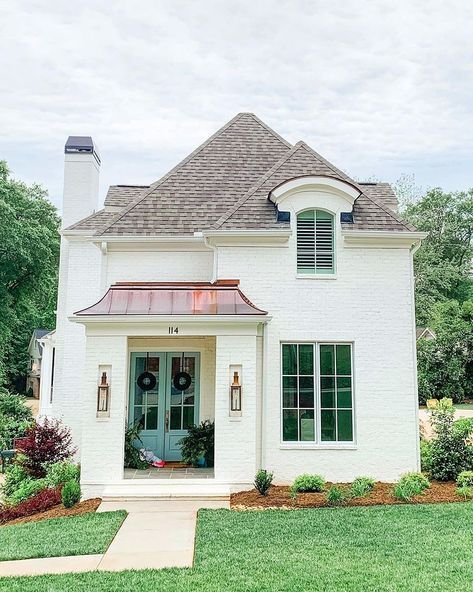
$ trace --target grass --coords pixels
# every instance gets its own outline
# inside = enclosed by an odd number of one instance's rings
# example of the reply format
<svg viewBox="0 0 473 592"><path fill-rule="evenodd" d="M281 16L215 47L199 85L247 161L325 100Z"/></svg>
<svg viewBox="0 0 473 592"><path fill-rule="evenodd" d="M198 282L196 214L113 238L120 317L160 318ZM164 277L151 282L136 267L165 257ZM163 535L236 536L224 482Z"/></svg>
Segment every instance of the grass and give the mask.
<svg viewBox="0 0 473 592"><path fill-rule="evenodd" d="M473 410L473 403L464 403L460 404L454 404L454 408L458 410Z"/></svg>
<svg viewBox="0 0 473 592"><path fill-rule="evenodd" d="M161 590L168 592L217 591L234 592L241 591L276 592L305 590L331 592L432 592L440 590L447 592L470 589L473 576L473 563L471 559L471 542L473 538L472 503L454 504L370 507L283 511L277 510L240 512L224 510L205 510L199 513L195 568L113 573L93 573L6 579L0 581L0 591L11 592L50 592L121 591L138 590L142 592Z"/></svg>
<svg viewBox="0 0 473 592"><path fill-rule="evenodd" d="M82 515L59 518L8 526L0 527L0 561L8 560L101 553L107 549L126 516L126 511L117 511L116 512L90 513Z"/></svg>

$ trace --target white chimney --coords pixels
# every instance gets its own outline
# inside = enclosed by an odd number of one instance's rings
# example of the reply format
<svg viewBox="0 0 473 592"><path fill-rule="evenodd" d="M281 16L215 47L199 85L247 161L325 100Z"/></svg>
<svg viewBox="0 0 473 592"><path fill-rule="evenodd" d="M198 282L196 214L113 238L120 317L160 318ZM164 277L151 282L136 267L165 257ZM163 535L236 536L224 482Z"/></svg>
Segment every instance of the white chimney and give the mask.
<svg viewBox="0 0 473 592"><path fill-rule="evenodd" d="M96 210L98 205L100 158L97 147L90 136L69 136L65 146L65 158L63 204L62 227L66 228L88 216Z"/></svg>

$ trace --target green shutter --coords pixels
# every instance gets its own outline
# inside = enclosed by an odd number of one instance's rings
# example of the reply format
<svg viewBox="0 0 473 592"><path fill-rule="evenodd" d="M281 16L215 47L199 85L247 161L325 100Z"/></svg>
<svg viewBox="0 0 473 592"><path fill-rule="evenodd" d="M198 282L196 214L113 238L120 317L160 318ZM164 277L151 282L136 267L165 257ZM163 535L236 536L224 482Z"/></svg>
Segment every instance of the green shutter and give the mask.
<svg viewBox="0 0 473 592"><path fill-rule="evenodd" d="M297 270L299 274L330 274L334 272L334 218L330 213L319 210L308 210L300 213L297 217Z"/></svg>

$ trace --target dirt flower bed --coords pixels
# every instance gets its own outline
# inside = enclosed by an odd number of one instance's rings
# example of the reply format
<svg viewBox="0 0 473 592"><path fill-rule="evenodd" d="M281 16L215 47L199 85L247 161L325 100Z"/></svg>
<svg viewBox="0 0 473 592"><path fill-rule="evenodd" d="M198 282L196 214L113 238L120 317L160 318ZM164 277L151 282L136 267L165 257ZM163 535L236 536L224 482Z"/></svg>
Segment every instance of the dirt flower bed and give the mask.
<svg viewBox="0 0 473 592"><path fill-rule="evenodd" d="M255 489L232 494L230 503L233 509L242 509L289 508L307 508L328 507L325 493L299 493L295 499L291 498L290 487L286 486L271 486L267 496L260 495ZM411 501L407 502L396 499L392 494L393 484L377 482L374 488L367 497L350 499L348 497L342 505L346 506L361 506L403 504L409 503L414 504L428 504L446 502L461 502L465 500L456 494L456 484L452 482L441 483L433 481L430 488L426 490L424 494L413 497ZM336 484L348 492L350 484ZM333 484L327 482L325 491Z"/></svg>
<svg viewBox="0 0 473 592"><path fill-rule="evenodd" d="M101 498L96 498L92 499L86 500L75 505L71 508L67 509L61 504L58 505L44 512L38 513L33 515L15 519L5 523L0 526L8 526L16 524L39 521L43 520L70 516L74 516L96 511L101 502Z"/></svg>

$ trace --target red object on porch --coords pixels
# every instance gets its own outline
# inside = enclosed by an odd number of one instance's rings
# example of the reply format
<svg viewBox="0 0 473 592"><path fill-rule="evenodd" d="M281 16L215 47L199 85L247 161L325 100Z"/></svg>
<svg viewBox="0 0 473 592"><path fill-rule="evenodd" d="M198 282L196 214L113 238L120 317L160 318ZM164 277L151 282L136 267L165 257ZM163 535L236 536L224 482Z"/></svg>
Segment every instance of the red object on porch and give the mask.
<svg viewBox="0 0 473 592"><path fill-rule="evenodd" d="M239 280L220 280L214 283L194 282L188 283L184 282L168 283L154 282L118 283L111 286L101 300L92 306L74 313L79 316L116 315L264 315L268 313L253 305L239 289Z"/></svg>

